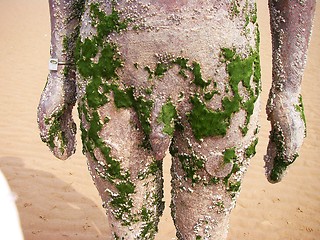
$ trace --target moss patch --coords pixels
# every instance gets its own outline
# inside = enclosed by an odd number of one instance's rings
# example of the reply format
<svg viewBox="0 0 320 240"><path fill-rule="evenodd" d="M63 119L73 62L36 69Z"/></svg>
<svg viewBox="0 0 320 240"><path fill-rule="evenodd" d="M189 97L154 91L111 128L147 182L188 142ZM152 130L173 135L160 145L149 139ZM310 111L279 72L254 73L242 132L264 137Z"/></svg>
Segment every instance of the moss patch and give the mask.
<svg viewBox="0 0 320 240"><path fill-rule="evenodd" d="M141 180L145 179L150 175L155 175L160 171L161 173L162 167L162 162L157 160L154 160L148 167L147 165L147 169L143 171L141 171L138 175L139 179Z"/></svg>
<svg viewBox="0 0 320 240"><path fill-rule="evenodd" d="M62 118L65 111L64 107L63 109L59 111L54 114L49 118L45 119L45 124L50 126L48 133L48 137L46 138L42 138L42 141L46 143L49 147L49 148L53 150L56 146L56 142L60 143L59 149L61 154L64 154L66 147L67 143L67 139L66 139L64 130L61 127L61 118ZM72 126L74 133L76 130L75 126Z"/></svg>
<svg viewBox="0 0 320 240"><path fill-rule="evenodd" d="M197 173L198 171L204 168L204 164L205 162L203 158L198 157L193 153L191 154L179 154L178 157L181 163L182 167L186 174L185 176L187 179L191 179L192 183L197 183L201 180L200 179Z"/></svg>
<svg viewBox="0 0 320 240"><path fill-rule="evenodd" d="M245 156L248 158L252 158L256 153L256 146L258 143L258 139L257 137L245 151Z"/></svg>
<svg viewBox="0 0 320 240"><path fill-rule="evenodd" d="M158 119L159 122L164 124L163 131L165 133L169 135L170 136L172 136L174 132L174 122L177 117L177 112L175 107L170 101L163 105L160 113Z"/></svg>
<svg viewBox="0 0 320 240"><path fill-rule="evenodd" d="M253 114L254 104L258 98L259 90L255 90L252 86L251 79L255 82L255 88L259 88L260 76L259 54L253 51L248 58L243 59L238 55L236 54L235 50L224 48L222 51L222 55L226 64L226 70L229 76L229 84L233 93L233 97L224 97L222 100L222 110L212 110L206 107L206 104L202 102L200 96L196 94L191 99L191 103L193 104L193 108L188 117L190 123L194 134L197 139L210 136L225 136L230 125L230 121L233 115L241 109L245 110L247 114L245 124L242 130L243 136L247 133L251 115ZM238 85L241 82L249 94L249 99L244 102L240 95Z"/></svg>
<svg viewBox="0 0 320 240"><path fill-rule="evenodd" d="M80 21L83 13L84 12L85 0L75 0L69 7L68 12L72 13L68 16L67 21L68 22L72 21L73 20Z"/></svg>
<svg viewBox="0 0 320 240"><path fill-rule="evenodd" d="M236 181L231 179L232 175L236 174L240 169L239 163L235 162L233 163L233 167L229 175L224 178L223 181L226 189L230 194L230 195L233 199L236 195L236 194L240 189L241 183L240 181Z"/></svg>
<svg viewBox="0 0 320 240"><path fill-rule="evenodd" d="M193 62L193 65L192 72L194 76L194 84L201 87L202 88L204 88L208 86L209 84L210 86L211 81L205 81L202 77L201 71L201 67L199 63L195 62Z"/></svg>
<svg viewBox="0 0 320 240"><path fill-rule="evenodd" d="M230 9L230 13L232 17L235 17L239 15L240 13L240 6L238 2L238 0L232 0Z"/></svg>
<svg viewBox="0 0 320 240"><path fill-rule="evenodd" d="M232 149L227 149L223 152L224 156L224 162L225 164L229 163L233 163L233 160L234 162L237 158L235 151L235 148L230 148Z"/></svg>
<svg viewBox="0 0 320 240"><path fill-rule="evenodd" d="M199 63L195 62L193 62L191 66L189 63L189 59L181 57L177 57L166 62L158 62L154 70L151 70L149 66L147 66L144 68L149 74L149 79L151 79L155 77L163 77L166 72L174 66L176 66L180 67L180 69L178 73L180 75L184 78L188 78L186 71L192 73L193 77L193 83L197 86L201 88L204 88L210 85L211 81L207 81L203 79L201 72L201 67Z"/></svg>
<svg viewBox="0 0 320 240"><path fill-rule="evenodd" d="M205 93L204 95L204 99L207 101L210 101L213 97L213 96L217 94L220 95L219 91L215 90L213 90L213 91Z"/></svg>
<svg viewBox="0 0 320 240"><path fill-rule="evenodd" d="M301 119L303 120L305 127L305 136L307 135L306 116L305 118L304 108L302 96L301 94L299 97L299 104L295 105L295 110L300 113Z"/></svg>
<svg viewBox="0 0 320 240"><path fill-rule="evenodd" d="M270 137L271 142L275 143L276 149L276 155L274 159L273 160L273 167L270 174L270 180L275 181L273 182L278 182L285 171L289 165L290 165L295 161L298 156L297 152L290 160L290 161L286 160L285 140L284 137L282 130L280 126L276 124L271 132Z"/></svg>
<svg viewBox="0 0 320 240"><path fill-rule="evenodd" d="M191 125L194 135L198 140L204 137L213 136L222 136L226 135L227 129L230 124L230 120L233 113L239 111L240 106L238 101L231 101L226 97L223 101L224 111L215 111L208 108L206 106L201 100L199 96L197 94L191 98L191 102L193 106L192 111L188 115L188 119Z"/></svg>
<svg viewBox="0 0 320 240"><path fill-rule="evenodd" d="M127 27L127 21L121 21L119 15L118 11L113 7L112 6L112 11L110 15L106 15L103 11L100 11L99 6L99 4L95 3L90 5L90 9L92 20L92 24L97 30L97 34L98 40L102 43L101 41L112 32L120 32L121 30L125 30Z"/></svg>

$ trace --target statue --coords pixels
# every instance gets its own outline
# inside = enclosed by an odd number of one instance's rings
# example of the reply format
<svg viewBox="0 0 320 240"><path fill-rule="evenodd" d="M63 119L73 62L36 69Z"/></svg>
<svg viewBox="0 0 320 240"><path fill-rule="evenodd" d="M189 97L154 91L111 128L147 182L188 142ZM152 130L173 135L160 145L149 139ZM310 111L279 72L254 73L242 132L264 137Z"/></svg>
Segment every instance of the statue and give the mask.
<svg viewBox="0 0 320 240"><path fill-rule="evenodd" d="M59 159L67 159L75 150L76 127L72 118L72 110L77 100L82 133L83 151L87 158L89 171L101 197L108 216L114 239L154 239L158 223L164 207L163 196L162 160L169 147L172 158L172 197L171 208L178 239L188 240L195 239L226 239L230 212L234 208L240 189L243 176L255 151L257 143L259 104L260 80L259 33L257 21L257 10L255 0L49 0L51 19L51 56L47 83L42 94L38 110L38 121L42 139ZM297 158L306 130L300 86L305 64L316 0L293 0L287 1L269 0L273 49L273 82L267 109L268 117L271 123L270 141L265 159L266 176L271 183L279 182L289 166Z"/></svg>

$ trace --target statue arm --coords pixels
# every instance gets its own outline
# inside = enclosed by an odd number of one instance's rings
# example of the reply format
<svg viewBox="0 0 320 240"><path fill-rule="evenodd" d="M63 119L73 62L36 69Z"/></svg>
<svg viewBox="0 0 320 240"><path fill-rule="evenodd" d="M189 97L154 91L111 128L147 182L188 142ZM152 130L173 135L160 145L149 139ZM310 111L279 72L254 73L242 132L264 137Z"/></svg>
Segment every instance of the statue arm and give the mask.
<svg viewBox="0 0 320 240"><path fill-rule="evenodd" d="M40 134L42 141L46 143L55 156L61 159L65 159L71 155L75 149L75 135L76 129L75 124L72 118L72 110L76 100L75 64L74 57L74 50L76 42L78 38L80 26L80 22L85 0L49 0L49 4L51 25L51 42L49 68L49 72L46 85L42 93L38 109L38 123L40 130Z"/></svg>
<svg viewBox="0 0 320 240"><path fill-rule="evenodd" d="M288 166L295 161L298 156L298 152L301 146L306 133L306 128L301 92L301 84L304 70L306 63L308 46L311 34L312 24L315 8L316 0L269 0L269 6L271 23L272 45L272 85L267 106L267 111L268 119L271 123L271 129L267 154L265 158L266 166L266 174L269 181L273 183L280 181Z"/></svg>

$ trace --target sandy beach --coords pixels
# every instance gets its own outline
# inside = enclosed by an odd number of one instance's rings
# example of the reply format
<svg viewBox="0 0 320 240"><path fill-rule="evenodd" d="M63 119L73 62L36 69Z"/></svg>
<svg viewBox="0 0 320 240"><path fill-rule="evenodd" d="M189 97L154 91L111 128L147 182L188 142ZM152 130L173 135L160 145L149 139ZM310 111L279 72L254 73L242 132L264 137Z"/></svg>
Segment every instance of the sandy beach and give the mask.
<svg viewBox="0 0 320 240"><path fill-rule="evenodd" d="M0 158L0 167L12 190L17 196L17 205L25 240L77 240L108 239L109 231L106 218L100 199L87 170L86 160L81 151L82 147L79 134L77 152L70 159L63 161L56 159L40 139L36 119L36 111L40 95L46 80L48 65L50 37L48 4L46 0L12 0L8 1L0 0ZM270 126L264 110L271 82L271 44L267 0L258 0L258 18L261 34L261 53L263 90L262 95L261 127L256 156L252 160L244 181L237 205L232 214L228 240L313 240L320 239L320 162L318 158L320 154L320 69L320 8L317 9L314 27L302 89L307 120L308 134L298 159L292 166L282 182L274 185L267 182L264 173L263 157L266 151ZM170 214L170 175L169 170L171 161L169 155L165 160L165 194L166 208L160 224L157 240L175 240L175 231ZM11 240L10 236L0 236L1 239ZM8 226L0 226L0 230Z"/></svg>

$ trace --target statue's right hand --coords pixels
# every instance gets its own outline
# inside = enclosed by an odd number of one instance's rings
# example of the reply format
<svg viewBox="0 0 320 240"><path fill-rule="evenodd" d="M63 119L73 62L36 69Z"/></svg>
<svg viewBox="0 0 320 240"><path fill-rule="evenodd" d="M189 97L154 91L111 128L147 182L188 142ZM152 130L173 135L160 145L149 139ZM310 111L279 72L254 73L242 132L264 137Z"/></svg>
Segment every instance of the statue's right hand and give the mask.
<svg viewBox="0 0 320 240"><path fill-rule="evenodd" d="M38 124L40 131L40 136L43 142L45 142L56 157L60 159L65 160L75 152L76 141L75 140L76 126L72 118L72 109L75 103L75 93L76 93L74 77L68 77L64 76L63 71L51 71L48 76L47 82L41 96L38 108Z"/></svg>

